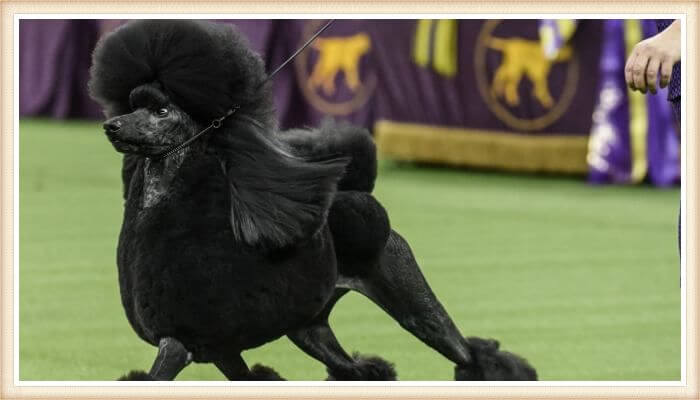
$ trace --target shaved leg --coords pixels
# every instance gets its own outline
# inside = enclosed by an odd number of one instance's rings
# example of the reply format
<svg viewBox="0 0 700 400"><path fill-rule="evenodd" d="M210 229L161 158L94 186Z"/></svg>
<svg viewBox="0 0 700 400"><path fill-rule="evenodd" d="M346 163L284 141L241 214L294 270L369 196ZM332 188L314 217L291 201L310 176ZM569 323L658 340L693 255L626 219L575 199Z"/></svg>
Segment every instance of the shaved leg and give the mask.
<svg viewBox="0 0 700 400"><path fill-rule="evenodd" d="M464 367L472 362L466 341L430 288L419 268L408 244L399 234L392 230L384 250L376 267L370 270L366 276L344 280L338 285L358 291L369 298L387 312L406 330L453 362Z"/></svg>
<svg viewBox="0 0 700 400"><path fill-rule="evenodd" d="M363 357L359 355L349 356L338 342L328 323L328 317L333 307L340 298L347 293L350 289L338 288L323 310L310 324L287 335L291 341L307 354L326 365L330 375L329 379L336 380L396 380L396 374L393 365L377 357Z"/></svg>
<svg viewBox="0 0 700 400"><path fill-rule="evenodd" d="M152 379L164 381L174 380L178 373L182 371L192 360L192 355L187 351L182 343L170 337L160 339L158 354L149 373Z"/></svg>
<svg viewBox="0 0 700 400"><path fill-rule="evenodd" d="M287 335L291 341L306 353L312 357L326 365L329 369L334 370L351 372L353 368L353 359L345 351L338 342L328 323L328 317L333 307L340 298L350 290L341 288L336 290L324 309L308 326L297 330Z"/></svg>
<svg viewBox="0 0 700 400"><path fill-rule="evenodd" d="M245 362L239 354L227 356L225 360L215 361L214 363L219 370L225 375L228 380L246 380L249 370Z"/></svg>
<svg viewBox="0 0 700 400"><path fill-rule="evenodd" d="M235 381L280 381L284 380L277 372L270 368L259 364L254 365L250 370L239 353L227 355L225 358L215 361L214 363L219 370L225 375L228 380Z"/></svg>

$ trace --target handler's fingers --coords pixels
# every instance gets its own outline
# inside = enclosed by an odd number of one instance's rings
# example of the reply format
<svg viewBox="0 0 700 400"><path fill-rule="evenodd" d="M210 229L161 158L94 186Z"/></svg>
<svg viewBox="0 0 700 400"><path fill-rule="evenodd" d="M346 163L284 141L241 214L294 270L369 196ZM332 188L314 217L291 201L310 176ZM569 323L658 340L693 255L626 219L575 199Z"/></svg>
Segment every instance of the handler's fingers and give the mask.
<svg viewBox="0 0 700 400"><path fill-rule="evenodd" d="M668 58L664 58L661 65L660 82L660 87L662 88L666 87L669 83L671 78L673 66L672 60Z"/></svg>
<svg viewBox="0 0 700 400"><path fill-rule="evenodd" d="M656 94L657 90L657 83L658 73L661 61L658 57L650 57L645 76L646 80L646 86L652 94Z"/></svg>
<svg viewBox="0 0 700 400"><path fill-rule="evenodd" d="M640 53L635 60L635 62L632 68L634 85L636 89L644 93L647 91L645 77L647 66L649 60L647 55L644 53Z"/></svg>
<svg viewBox="0 0 700 400"><path fill-rule="evenodd" d="M624 69L625 79L627 84L630 89L635 90L633 75L633 69L634 63L638 53L637 51L633 51L628 58Z"/></svg>

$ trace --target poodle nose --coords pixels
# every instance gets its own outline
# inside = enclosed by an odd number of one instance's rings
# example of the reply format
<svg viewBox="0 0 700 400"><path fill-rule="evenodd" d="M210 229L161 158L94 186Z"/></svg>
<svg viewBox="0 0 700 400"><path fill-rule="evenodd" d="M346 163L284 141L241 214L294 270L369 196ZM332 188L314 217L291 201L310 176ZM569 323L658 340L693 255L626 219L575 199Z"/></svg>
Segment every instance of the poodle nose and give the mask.
<svg viewBox="0 0 700 400"><path fill-rule="evenodd" d="M108 132L110 133L114 133L120 130L122 126L122 125L121 121L117 120L113 121L108 121L103 124L103 128Z"/></svg>

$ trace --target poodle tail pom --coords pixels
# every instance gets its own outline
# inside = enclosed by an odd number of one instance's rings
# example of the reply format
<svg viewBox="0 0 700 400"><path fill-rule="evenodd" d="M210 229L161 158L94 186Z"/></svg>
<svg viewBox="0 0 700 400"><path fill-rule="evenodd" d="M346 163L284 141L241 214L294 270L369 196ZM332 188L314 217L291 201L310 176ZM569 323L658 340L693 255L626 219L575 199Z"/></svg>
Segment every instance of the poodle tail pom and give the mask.
<svg viewBox="0 0 700 400"><path fill-rule="evenodd" d="M301 129L294 129L280 133L281 140L288 145L295 154L310 159L349 158L350 162L347 166L343 177L338 184L338 190L343 191L353 190L371 193L373 189L377 173L377 161L375 144L368 130L345 122L337 122L327 117L322 123L320 128L311 130Z"/></svg>
<svg viewBox="0 0 700 400"><path fill-rule="evenodd" d="M153 377L150 376L147 372L143 371L136 370L132 370L127 374L122 376L117 380L120 381L154 381Z"/></svg>

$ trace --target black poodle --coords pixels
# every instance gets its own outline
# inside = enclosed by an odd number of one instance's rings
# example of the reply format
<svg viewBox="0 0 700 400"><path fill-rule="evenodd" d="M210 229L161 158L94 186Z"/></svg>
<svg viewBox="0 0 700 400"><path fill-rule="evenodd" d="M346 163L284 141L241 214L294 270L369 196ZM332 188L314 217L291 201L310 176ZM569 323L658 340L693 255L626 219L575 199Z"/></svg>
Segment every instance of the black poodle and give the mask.
<svg viewBox="0 0 700 400"><path fill-rule="evenodd" d="M396 380L393 365L377 357L349 356L338 343L327 321L334 304L351 289L372 299L406 329L457 365L456 379L535 379L535 374L524 376L518 370L532 370L521 358L502 364L480 356L482 347L465 340L427 284L405 240L390 227L386 211L371 194L376 176L375 144L366 130L329 122L314 130L277 131L271 93L262 61L233 27L200 21L139 20L129 23L101 39L94 53L89 86L92 97L102 105L108 119L103 126L116 151L124 153L123 173L125 212L117 253L121 299L129 321L139 337L160 349L150 372L131 371L124 380L172 380L190 362L212 362L231 380L282 380L274 370L260 365L248 368L240 353L287 335L298 347L327 366L330 380Z"/></svg>

